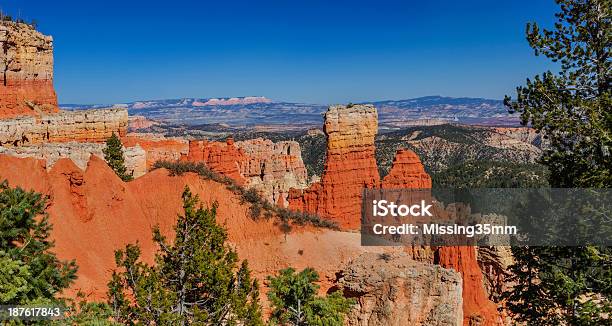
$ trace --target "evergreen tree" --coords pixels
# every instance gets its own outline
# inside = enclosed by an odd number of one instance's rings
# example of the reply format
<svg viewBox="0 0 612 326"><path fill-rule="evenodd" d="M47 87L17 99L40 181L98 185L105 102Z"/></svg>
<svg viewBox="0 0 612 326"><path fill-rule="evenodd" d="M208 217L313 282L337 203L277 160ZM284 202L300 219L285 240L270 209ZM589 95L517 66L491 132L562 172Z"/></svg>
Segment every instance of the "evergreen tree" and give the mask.
<svg viewBox="0 0 612 326"><path fill-rule="evenodd" d="M16 305L37 302L59 302L56 296L73 282L77 268L74 261L69 262L61 261L51 251L54 245L48 238L52 227L49 223L47 214L45 213L46 201L39 193L27 192L19 188L9 188L8 182L4 181L0 183L0 304Z"/></svg>
<svg viewBox="0 0 612 326"><path fill-rule="evenodd" d="M82 292L78 292L75 299L67 299L67 306L68 310L65 318L53 321L52 322L46 321L44 325L63 326L69 325L90 326L117 326L122 325L112 320L112 310L108 304L103 302L99 302L87 301L86 297Z"/></svg>
<svg viewBox="0 0 612 326"><path fill-rule="evenodd" d="M116 262L120 270L114 271L109 286L109 305L113 308L115 320L125 324L183 325L187 324L210 325L262 325L258 285L256 280L252 279L246 260L239 265L236 252L226 244L228 236L224 228L216 224L216 205L209 209L201 206L197 197L186 187L182 196L183 200L184 215L179 216L175 228L175 240L170 244L156 227L153 232L153 238L159 249L155 257L155 265L151 266L140 261L140 248L136 245L128 245L124 250L116 251Z"/></svg>
<svg viewBox="0 0 612 326"><path fill-rule="evenodd" d="M554 62L561 62L561 70L557 75L549 71L517 88L517 97L515 101L506 95L505 102L511 112L520 112L523 124L530 124L550 142L550 149L544 152L543 161L548 167L551 173L551 185L555 187L608 187L612 185L612 150L612 59L610 55L612 43L612 3L608 0L557 0L562 10L556 14L557 20L553 30L541 30L537 23L527 24L527 38L536 55L543 54Z"/></svg>
<svg viewBox="0 0 612 326"><path fill-rule="evenodd" d="M542 29L535 23L527 25L527 39L537 55L543 54L554 62L559 62L561 68L558 74L547 72L528 81L526 85L518 87L516 101L506 95L505 102L511 112L520 112L523 124L529 124L547 138L551 147L543 154L542 161L550 171L549 181L552 187L608 187L612 186L611 161L612 100L611 87L612 75L610 53L612 34L611 13L612 3L608 0L557 0L561 11L555 15L557 20L552 30ZM515 318L530 325L609 325L612 299L612 249L605 247L584 246L580 247L512 247L515 263L511 268L513 276L508 281L515 284L512 290L504 294L508 301L507 307L515 314Z"/></svg>
<svg viewBox="0 0 612 326"><path fill-rule="evenodd" d="M114 132L111 137L106 140L106 146L103 150L104 156L107 163L123 181L129 181L133 179L132 175L127 173L127 169L125 163L123 148L121 141L117 135Z"/></svg>
<svg viewBox="0 0 612 326"><path fill-rule="evenodd" d="M324 325L328 326L339 325L343 325L346 313L350 310L353 300L345 298L339 291L337 291L325 297L316 296L319 286L314 283L319 280L318 273L309 267L298 273L292 268L281 270L279 275L275 277L269 277L270 285L270 290L268 297L273 307L272 315L270 321L273 324L301 326L299 325Z"/></svg>

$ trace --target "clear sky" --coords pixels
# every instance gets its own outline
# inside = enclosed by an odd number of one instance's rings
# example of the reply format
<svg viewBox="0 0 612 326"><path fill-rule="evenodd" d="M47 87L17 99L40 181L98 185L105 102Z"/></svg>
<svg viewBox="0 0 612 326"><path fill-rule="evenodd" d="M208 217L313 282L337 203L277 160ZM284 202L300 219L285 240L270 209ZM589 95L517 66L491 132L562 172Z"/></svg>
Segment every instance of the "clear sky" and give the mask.
<svg viewBox="0 0 612 326"><path fill-rule="evenodd" d="M536 21L550 27L557 9L553 0L446 0L360 1L356 0L202 1L107 0L97 1L1 0L0 9L15 16L37 20L41 31L55 38L55 84L60 103L117 103L137 100L190 97L222 97L260 95L279 100L325 104L390 99L401 99L430 95L482 97L500 99L506 94L513 94L516 86L523 83L525 78L552 68L545 58L535 58L524 37L526 21Z"/></svg>

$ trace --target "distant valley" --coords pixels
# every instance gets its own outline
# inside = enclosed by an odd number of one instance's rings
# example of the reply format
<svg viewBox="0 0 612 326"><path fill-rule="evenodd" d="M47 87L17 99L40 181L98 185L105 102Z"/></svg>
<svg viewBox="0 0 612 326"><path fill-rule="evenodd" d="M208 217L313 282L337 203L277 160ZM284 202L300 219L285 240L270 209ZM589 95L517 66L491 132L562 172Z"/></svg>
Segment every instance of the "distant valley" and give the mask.
<svg viewBox="0 0 612 326"><path fill-rule="evenodd" d="M129 103L109 105L89 104L65 104L60 107L67 110L101 108L110 106L127 108L131 116L141 116L168 125L217 125L240 129L261 126L274 127L282 129L306 129L321 126L327 105L287 102L274 102L266 97L249 97L200 99L196 98L138 101ZM417 125L436 125L448 123L471 124L499 126L517 126L519 121L518 116L509 114L501 101L481 98L456 98L436 96L429 96L411 99L365 102L376 106L378 110L380 128L390 130Z"/></svg>

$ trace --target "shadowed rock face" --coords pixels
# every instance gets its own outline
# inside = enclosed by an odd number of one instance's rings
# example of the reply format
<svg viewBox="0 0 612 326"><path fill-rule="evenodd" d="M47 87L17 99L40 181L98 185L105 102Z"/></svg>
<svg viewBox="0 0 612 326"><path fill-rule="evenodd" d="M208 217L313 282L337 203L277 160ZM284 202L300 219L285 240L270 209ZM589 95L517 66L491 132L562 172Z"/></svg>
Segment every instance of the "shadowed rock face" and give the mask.
<svg viewBox="0 0 612 326"><path fill-rule="evenodd" d="M354 260L341 272L341 276L338 281L338 287L347 296L355 299L357 304L347 317L347 325L354 326L391 325L457 325L462 325L462 284L460 274L452 270L445 269L439 266L417 262L407 255L365 253Z"/></svg>
<svg viewBox="0 0 612 326"><path fill-rule="evenodd" d="M41 34L29 25L5 21L0 23L0 118L8 118L23 115L37 115L42 112L50 113L58 111L57 97L53 87L53 41L52 37Z"/></svg>

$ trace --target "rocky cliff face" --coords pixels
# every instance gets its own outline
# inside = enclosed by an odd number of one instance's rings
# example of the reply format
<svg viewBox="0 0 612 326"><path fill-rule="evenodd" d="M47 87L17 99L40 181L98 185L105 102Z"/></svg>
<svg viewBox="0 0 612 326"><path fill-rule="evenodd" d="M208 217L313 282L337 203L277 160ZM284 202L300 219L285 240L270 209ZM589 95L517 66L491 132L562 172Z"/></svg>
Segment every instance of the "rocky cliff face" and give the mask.
<svg viewBox="0 0 612 326"><path fill-rule="evenodd" d="M127 131L128 114L126 109L101 109L97 110L65 111L52 114L42 114L38 117L20 117L8 119L0 119L0 146L26 146L44 143L67 142L73 141L82 142L104 142L114 133L124 137Z"/></svg>
<svg viewBox="0 0 612 326"><path fill-rule="evenodd" d="M167 137L151 134L146 134L130 133L129 135L121 139L124 146L130 147L133 146L141 146L146 152L146 166L147 170L151 169L155 162L160 161L177 161L181 159L181 157L188 155L189 151L189 141L179 138L165 138Z"/></svg>
<svg viewBox="0 0 612 326"><path fill-rule="evenodd" d="M374 188L380 186L380 178L375 159L374 138L377 134L378 126L377 111L372 105L355 105L351 106L331 106L325 115L324 131L327 136L327 151L324 172L319 183L313 184L310 188L303 190L292 190L289 196L289 207L297 210L312 212L334 221L344 228L356 228L359 224L361 209L361 199L363 188Z"/></svg>
<svg viewBox="0 0 612 326"><path fill-rule="evenodd" d="M478 263L476 246L457 246L455 247L440 247L438 250L438 259L437 263L446 268L452 269L461 273L463 286L463 311L464 325L468 326L487 325L505 325L497 309L497 305L490 300L484 286L483 273Z"/></svg>
<svg viewBox="0 0 612 326"><path fill-rule="evenodd" d="M279 203L284 207L288 200L288 195L291 188L301 189L307 187L307 174L306 169L302 160L300 145L294 141L282 141L274 143L270 140L261 138L236 142L236 146L244 152L247 158L246 160L239 162L241 175L246 179L248 185L257 189L272 203Z"/></svg>
<svg viewBox="0 0 612 326"><path fill-rule="evenodd" d="M47 170L51 170L57 162L63 159L71 159L75 165L82 170L85 170L92 155L94 155L101 159L104 159L103 149L105 148L105 144L97 143L90 143L68 142L66 143L46 143L22 147L4 147L0 146L0 154L8 155L21 158L32 158L44 161ZM143 175L147 172L146 159L146 152L138 145L123 148L124 152L125 163L128 173L130 173L135 177L139 177Z"/></svg>
<svg viewBox="0 0 612 326"><path fill-rule="evenodd" d="M53 38L42 34L27 24L4 21L0 21L0 118L8 118L23 115L37 115L43 112L58 112L57 98L53 86Z"/></svg>
<svg viewBox="0 0 612 326"><path fill-rule="evenodd" d="M417 262L407 255L397 255L366 253L355 259L341 272L338 286L347 296L357 300L357 304L348 315L346 324L352 326L393 325L421 325L425 326L436 325L462 325L463 321L462 304L462 287L461 276L457 272L434 265Z"/></svg>
<svg viewBox="0 0 612 326"><path fill-rule="evenodd" d="M190 141L188 154L183 156L183 160L199 162L204 162L210 169L233 179L239 183L257 189L270 203L281 203L281 207L286 205L289 189L294 188L304 188L307 184L307 173L301 157L301 151L298 142L284 141L275 143L269 140L260 138L245 141L235 142L230 136L225 143L209 141Z"/></svg>
<svg viewBox="0 0 612 326"><path fill-rule="evenodd" d="M204 162L211 170L231 178L241 185L247 182L240 172L240 164L247 159L243 151L237 148L232 137L229 137L225 143L209 141L190 141L188 154L182 159L197 162Z"/></svg>

